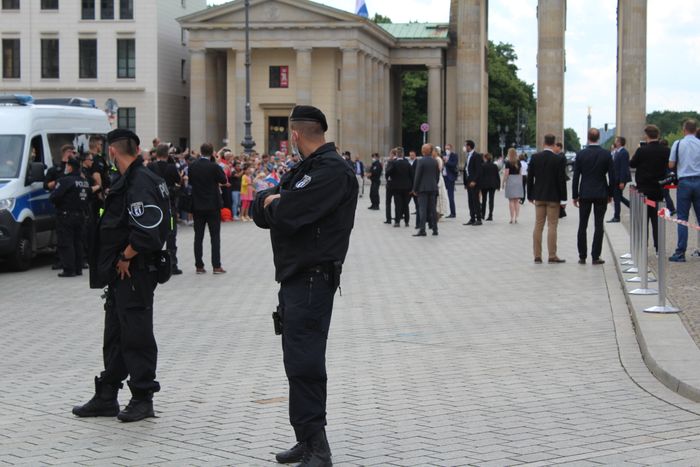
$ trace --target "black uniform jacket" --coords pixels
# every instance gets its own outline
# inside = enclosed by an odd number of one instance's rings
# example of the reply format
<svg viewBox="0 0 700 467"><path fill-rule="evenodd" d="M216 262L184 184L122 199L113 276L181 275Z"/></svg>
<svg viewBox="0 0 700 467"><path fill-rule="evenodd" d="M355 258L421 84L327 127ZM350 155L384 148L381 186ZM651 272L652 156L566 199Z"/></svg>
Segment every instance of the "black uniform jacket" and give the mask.
<svg viewBox="0 0 700 467"><path fill-rule="evenodd" d="M630 167L636 168L635 179L638 190L651 200L660 201L663 199L663 188L658 182L666 177L670 155L670 148L663 146L657 141L653 141L644 146L640 146L635 153L630 162Z"/></svg>
<svg viewBox="0 0 700 467"><path fill-rule="evenodd" d="M57 180L55 188L51 193L49 198L55 206L59 214L66 213L85 213L87 209L87 204L90 188L89 182L82 177L79 172L66 175Z"/></svg>
<svg viewBox="0 0 700 467"><path fill-rule="evenodd" d="M97 247L91 256L91 276L91 287L99 288L114 281L116 277L115 265L119 256L129 243L138 252L142 261L147 261L157 252L161 250L171 229L171 216L168 189L165 181L144 166L140 155L129 167L123 175L116 180L105 200L104 212L98 224L96 243ZM101 286L93 282L93 269L95 270Z"/></svg>
<svg viewBox="0 0 700 467"><path fill-rule="evenodd" d="M344 261L348 250L350 234L353 227L358 195L358 182L352 169L335 150L335 143L326 143L297 165L281 179L279 186L258 193L253 206L253 218L258 227L270 229L277 282L284 282L300 272L316 266L321 266ZM264 202L267 195L280 194L281 198L274 201L265 209Z"/></svg>
<svg viewBox="0 0 700 467"><path fill-rule="evenodd" d="M598 145L591 145L578 153L574 165L572 192L572 198L576 199L580 198L586 200L602 200L613 196L614 181L615 177L612 157L610 153Z"/></svg>
<svg viewBox="0 0 700 467"><path fill-rule="evenodd" d="M377 160L375 160L374 162L373 160L370 170L370 177L371 181L377 183L381 182L381 177L383 170L383 168L381 162Z"/></svg>

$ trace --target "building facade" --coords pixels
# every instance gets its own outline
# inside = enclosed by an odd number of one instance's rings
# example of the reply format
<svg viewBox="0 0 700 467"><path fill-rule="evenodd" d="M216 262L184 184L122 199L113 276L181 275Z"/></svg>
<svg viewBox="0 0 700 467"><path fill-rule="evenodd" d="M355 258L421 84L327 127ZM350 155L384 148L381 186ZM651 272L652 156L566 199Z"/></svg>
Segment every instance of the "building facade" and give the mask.
<svg viewBox="0 0 700 467"><path fill-rule="evenodd" d="M187 145L189 132L189 55L186 45L187 39L175 18L206 8L205 0L2 0L0 14L0 41L2 45L0 87L0 94L30 94L37 98L66 97L94 98L99 108L104 108L108 98L117 102L118 110L114 117L113 126L133 129L142 137L145 146L150 145L150 139L157 136L164 141Z"/></svg>

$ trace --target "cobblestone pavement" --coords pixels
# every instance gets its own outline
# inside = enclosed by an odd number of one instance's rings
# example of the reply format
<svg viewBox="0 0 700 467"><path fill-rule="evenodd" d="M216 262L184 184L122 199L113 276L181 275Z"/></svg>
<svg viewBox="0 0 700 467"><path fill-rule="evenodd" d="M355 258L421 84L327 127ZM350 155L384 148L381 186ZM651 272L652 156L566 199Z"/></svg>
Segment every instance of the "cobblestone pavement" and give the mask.
<svg viewBox="0 0 700 467"><path fill-rule="evenodd" d="M564 265L533 265L531 251L532 208L525 205L520 224L508 226L506 205L499 195L495 222L478 228L462 226L466 196L459 192L460 218L440 224L440 237L412 238L413 229L382 225L382 212L368 211L363 198L343 280L342 297L337 297L329 344L329 435L336 465L642 465L699 465L700 457L700 407L663 388L643 367L613 267L577 266L575 247L576 212L572 207L560 230L560 255L570 260ZM156 331L160 352L158 377L164 389L154 399L158 418L124 425L113 419L77 419L69 409L91 397L93 376L100 370L102 314L98 291L88 290L86 278L58 280L46 265L21 274L0 272L0 341L2 345L0 400L0 464L141 465L269 465L274 451L291 446L293 435L287 423L287 387L282 365L279 337L274 336L270 317L276 295L268 236L251 224L234 223L223 226L223 255L227 276L195 275L191 253L192 230L184 226L179 237L184 274L157 290Z"/></svg>
<svg viewBox="0 0 700 467"><path fill-rule="evenodd" d="M700 249L700 239L697 232L689 231L688 249L686 255L687 263L669 263L668 274L668 297L674 304L682 310L680 317L694 341L700 348L700 287L700 257L691 256L693 252ZM666 221L666 239L667 257L674 253L677 243L677 225ZM650 250L649 263L651 268L656 272L657 264L650 242ZM623 208L623 220L629 231L629 211ZM690 221L698 224L694 214L691 209ZM675 190L671 190L672 196L675 203Z"/></svg>

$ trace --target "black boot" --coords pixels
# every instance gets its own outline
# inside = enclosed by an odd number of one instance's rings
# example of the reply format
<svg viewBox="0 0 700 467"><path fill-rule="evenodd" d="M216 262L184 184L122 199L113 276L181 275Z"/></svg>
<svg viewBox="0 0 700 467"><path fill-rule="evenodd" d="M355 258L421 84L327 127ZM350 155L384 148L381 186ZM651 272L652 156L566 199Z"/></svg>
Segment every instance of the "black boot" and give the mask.
<svg viewBox="0 0 700 467"><path fill-rule="evenodd" d="M332 456L324 428L309 439L305 442L305 449L303 459L298 467L332 467Z"/></svg>
<svg viewBox="0 0 700 467"><path fill-rule="evenodd" d="M95 394L92 399L82 406L76 406L72 409L72 413L79 417L116 417L120 409L117 397L118 392L122 385L114 386L103 382L99 377L95 377Z"/></svg>
<svg viewBox="0 0 700 467"><path fill-rule="evenodd" d="M136 422L148 418L155 417L154 413L152 400L153 396L153 391L146 391L136 389L130 386L132 397L129 403L117 416L118 419L123 422Z"/></svg>
<svg viewBox="0 0 700 467"><path fill-rule="evenodd" d="M305 442L299 442L288 450L276 454L276 462L284 464L302 462L305 449Z"/></svg>

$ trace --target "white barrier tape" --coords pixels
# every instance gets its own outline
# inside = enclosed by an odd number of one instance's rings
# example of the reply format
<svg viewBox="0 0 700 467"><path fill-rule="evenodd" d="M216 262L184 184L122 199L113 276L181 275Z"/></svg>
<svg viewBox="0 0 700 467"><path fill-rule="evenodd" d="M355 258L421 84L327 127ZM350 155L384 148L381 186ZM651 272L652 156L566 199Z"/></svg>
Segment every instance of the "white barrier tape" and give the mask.
<svg viewBox="0 0 700 467"><path fill-rule="evenodd" d="M690 223L690 222L677 219L671 217L669 209L665 208L658 212L658 216L664 220L678 224L700 232L700 226Z"/></svg>

